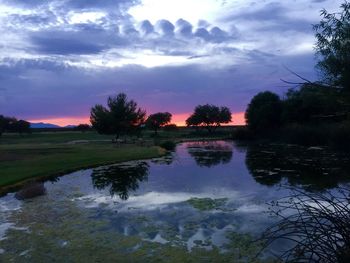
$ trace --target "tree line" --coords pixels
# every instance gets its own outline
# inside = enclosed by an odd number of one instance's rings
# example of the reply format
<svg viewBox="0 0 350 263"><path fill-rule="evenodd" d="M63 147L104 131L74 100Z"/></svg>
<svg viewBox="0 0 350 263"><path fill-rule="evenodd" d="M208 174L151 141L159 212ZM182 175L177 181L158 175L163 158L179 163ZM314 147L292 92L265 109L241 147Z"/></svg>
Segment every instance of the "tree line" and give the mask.
<svg viewBox="0 0 350 263"><path fill-rule="evenodd" d="M1 115L0 116L0 136L5 132L16 132L21 134L24 133L29 133L30 131L30 123L24 120L17 120L16 118L12 117L8 117Z"/></svg>
<svg viewBox="0 0 350 263"><path fill-rule="evenodd" d="M160 112L152 114L146 117L146 111L138 107L137 103L133 100L129 100L126 94L121 93L117 95L109 97L107 101L107 107L99 104L94 106L91 110L90 121L94 129L101 134L110 134L115 135L117 140L122 134L134 134L139 135L143 127L144 128L152 129L156 136L160 128L165 128L172 129L176 128L176 124L171 124L172 114L168 112ZM214 129L222 124L228 123L232 120L230 108L224 107L220 107L213 105L205 104L207 105L200 105L195 108L194 112L186 121L187 126L199 128L202 127L213 133Z"/></svg>
<svg viewBox="0 0 350 263"><path fill-rule="evenodd" d="M321 12L322 19L319 23L313 26L315 31L316 43L315 47L318 60L316 67L321 77L320 80L312 82L301 76L294 73L301 81L295 83L284 81L288 84L293 85L282 97L270 91L261 92L254 96L248 106L245 115L247 124L250 132L256 136L271 134L276 134L272 130L280 130L280 137L289 132L293 136L300 135L297 141L303 137L305 142L310 141L321 144L328 140L337 141L344 145L344 143L350 146L350 25L350 3L346 1L341 5L341 11L336 13L330 13L325 10Z"/></svg>

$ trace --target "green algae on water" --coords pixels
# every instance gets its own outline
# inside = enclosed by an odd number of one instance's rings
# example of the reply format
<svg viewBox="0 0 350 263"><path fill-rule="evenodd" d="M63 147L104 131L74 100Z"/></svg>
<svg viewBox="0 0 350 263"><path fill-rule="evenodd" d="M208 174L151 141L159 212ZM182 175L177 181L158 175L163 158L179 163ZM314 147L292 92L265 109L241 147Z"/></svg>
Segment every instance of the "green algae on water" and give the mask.
<svg viewBox="0 0 350 263"><path fill-rule="evenodd" d="M228 199L228 198L213 199L209 198L192 198L186 201L193 207L201 211L220 210L222 210L222 205L223 207L226 203Z"/></svg>

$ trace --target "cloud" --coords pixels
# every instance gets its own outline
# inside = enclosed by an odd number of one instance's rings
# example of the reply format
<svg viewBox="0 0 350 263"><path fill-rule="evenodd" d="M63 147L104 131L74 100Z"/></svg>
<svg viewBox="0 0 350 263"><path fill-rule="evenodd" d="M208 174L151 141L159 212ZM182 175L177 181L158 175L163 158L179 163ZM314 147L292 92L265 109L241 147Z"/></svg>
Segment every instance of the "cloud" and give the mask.
<svg viewBox="0 0 350 263"><path fill-rule="evenodd" d="M167 36L173 36L175 28L175 26L170 22L168 20L162 19L163 20L159 20L156 24L156 26L162 35Z"/></svg>
<svg viewBox="0 0 350 263"><path fill-rule="evenodd" d="M143 35L147 35L150 34L154 32L154 27L150 22L149 20L145 20L140 23L140 30Z"/></svg>
<svg viewBox="0 0 350 263"><path fill-rule="evenodd" d="M203 0L200 5L194 0L181 0L181 6L192 7L185 10L178 8L164 14L155 9L138 21L129 11L132 6L141 6L139 1L125 0L42 0L0 0L0 35L0 113L10 115L15 115L21 118L41 118L54 116L87 115L92 105L105 102L107 96L119 92L126 92L150 111L170 111L174 113L191 112L196 104L211 103L229 106L234 111L242 112L253 95L262 90L267 89L282 93L286 90L279 79L292 79L284 65L309 79L315 79L313 48L314 39L311 24L319 19L318 7L334 8L334 1L299 0L294 2L260 1L228 1L223 6L215 0ZM197 4L199 14L195 13L196 21L191 18ZM163 2L159 2L164 10L169 7Z"/></svg>
<svg viewBox="0 0 350 263"><path fill-rule="evenodd" d="M101 52L108 47L100 44L88 43L84 42L84 41L72 36L72 34L70 34L65 37L41 37L43 36L32 37L32 43L36 46L35 48L38 52L46 54L57 54L61 55L78 54L95 54Z"/></svg>
<svg viewBox="0 0 350 263"><path fill-rule="evenodd" d="M176 23L177 31L181 36L187 37L191 37L192 35L193 26L187 21L183 19L179 19Z"/></svg>

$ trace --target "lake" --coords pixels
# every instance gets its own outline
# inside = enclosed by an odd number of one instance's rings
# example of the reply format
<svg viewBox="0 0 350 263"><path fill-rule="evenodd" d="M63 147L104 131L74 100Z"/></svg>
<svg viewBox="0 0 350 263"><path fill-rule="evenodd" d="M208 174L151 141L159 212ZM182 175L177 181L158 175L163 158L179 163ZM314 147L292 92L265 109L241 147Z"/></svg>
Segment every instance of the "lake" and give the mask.
<svg viewBox="0 0 350 263"><path fill-rule="evenodd" d="M259 253L262 247L261 241L256 241L264 230L279 219L269 212L271 202L287 196L296 188L308 192L330 191L349 183L350 158L346 155L316 147L306 148L290 145L264 144L254 144L242 145L229 141L210 141L206 142L188 142L179 144L174 152L164 157L151 160L130 162L79 171L38 184L34 186L45 194L34 198L25 198L32 193L30 189L21 190L17 193L10 193L0 198L0 262L161 262L238 262L271 261L272 255L288 247L289 243L279 242Z"/></svg>

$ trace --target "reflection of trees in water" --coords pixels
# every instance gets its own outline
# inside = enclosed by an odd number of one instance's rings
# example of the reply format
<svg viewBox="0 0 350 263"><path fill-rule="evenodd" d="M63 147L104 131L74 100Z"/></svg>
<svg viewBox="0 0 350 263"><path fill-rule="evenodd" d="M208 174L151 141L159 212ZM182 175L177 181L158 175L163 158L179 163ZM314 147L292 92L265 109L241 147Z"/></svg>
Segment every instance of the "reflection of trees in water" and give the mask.
<svg viewBox="0 0 350 263"><path fill-rule="evenodd" d="M339 183L348 181L350 172L350 159L346 154L332 152L328 150L315 148L307 148L295 146L269 145L250 145L247 149L246 160L246 164L249 171L257 182L266 185L274 185L281 182L282 177L287 179L290 185L300 185L309 190L316 190L329 189L338 186Z"/></svg>
<svg viewBox="0 0 350 263"><path fill-rule="evenodd" d="M271 210L277 216L281 218L279 222L267 229L262 235L262 239L266 241L266 248L274 243L284 241L290 242L290 248L284 251L278 252L281 262L350 262L350 189L339 188L335 191L313 192L308 192L298 189L293 189L293 194L277 202L274 202Z"/></svg>
<svg viewBox="0 0 350 263"><path fill-rule="evenodd" d="M195 142L193 143L189 143L187 147L189 153L194 159L199 166L204 167L211 167L216 165L229 163L231 160L233 155L233 151L232 146L225 142Z"/></svg>
<svg viewBox="0 0 350 263"><path fill-rule="evenodd" d="M149 165L145 162L136 162L138 163L109 166L97 169L94 170L91 176L94 187L100 190L109 187L109 191L112 196L117 195L123 200L127 200L129 197L129 192L137 190L139 186L139 183L148 179Z"/></svg>

